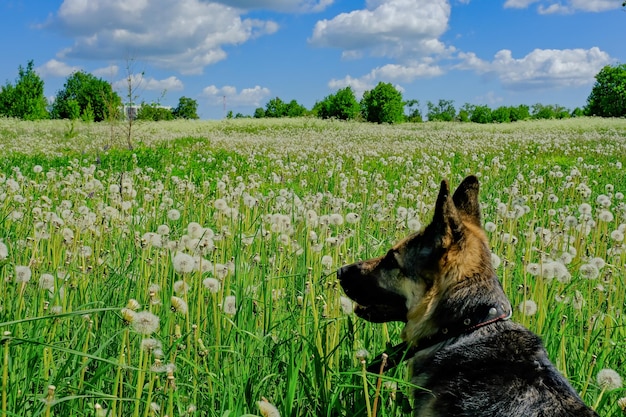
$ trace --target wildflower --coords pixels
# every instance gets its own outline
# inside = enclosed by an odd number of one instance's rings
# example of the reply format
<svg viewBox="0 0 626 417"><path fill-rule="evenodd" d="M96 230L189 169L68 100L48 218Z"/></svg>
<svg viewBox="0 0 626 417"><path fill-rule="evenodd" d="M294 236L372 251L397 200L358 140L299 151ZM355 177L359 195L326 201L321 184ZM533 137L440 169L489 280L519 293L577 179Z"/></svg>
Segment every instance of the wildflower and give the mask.
<svg viewBox="0 0 626 417"><path fill-rule="evenodd" d="M352 300L347 297L343 296L340 296L340 305L343 312L343 313L347 315L352 314L354 307Z"/></svg>
<svg viewBox="0 0 626 417"><path fill-rule="evenodd" d="M171 308L172 312L176 313L187 314L188 310L188 306L186 301L179 297L173 296L171 298Z"/></svg>
<svg viewBox="0 0 626 417"><path fill-rule="evenodd" d="M598 218L599 220L603 222L612 222L614 219L614 217L611 211L607 210L603 210L599 213Z"/></svg>
<svg viewBox="0 0 626 417"><path fill-rule="evenodd" d="M29 266L15 266L15 282L18 283L25 283L29 282L32 275L32 274L31 270Z"/></svg>
<svg viewBox="0 0 626 417"><path fill-rule="evenodd" d="M583 215L587 214L591 214L592 209L590 204L586 203L583 203L579 205L578 209L579 213Z"/></svg>
<svg viewBox="0 0 626 417"><path fill-rule="evenodd" d="M134 311L138 311L141 306L139 302L135 299L132 299L131 297L127 303L126 308L131 310Z"/></svg>
<svg viewBox="0 0 626 417"><path fill-rule="evenodd" d="M598 268L598 270L601 270L606 264L606 263L603 258L597 257L595 257L589 262Z"/></svg>
<svg viewBox="0 0 626 417"><path fill-rule="evenodd" d="M158 329L159 325L159 317L148 311L144 311L135 313L130 322L130 324L134 331L143 335L147 336L153 333Z"/></svg>
<svg viewBox="0 0 626 417"><path fill-rule="evenodd" d="M199 223L195 222L190 222L187 227L187 232L189 236L193 239L198 239L203 236L204 230L204 229Z"/></svg>
<svg viewBox="0 0 626 417"><path fill-rule="evenodd" d="M33 172L36 174L38 174L42 172L43 171L43 167L40 165L34 165L33 168Z"/></svg>
<svg viewBox="0 0 626 417"><path fill-rule="evenodd" d="M332 215L331 213L329 220L332 225L338 226L343 224L344 220L342 215L338 213L333 213Z"/></svg>
<svg viewBox="0 0 626 417"><path fill-rule="evenodd" d="M174 281L173 288L175 293L180 294L186 294L190 287L184 280L179 280L175 282Z"/></svg>
<svg viewBox="0 0 626 417"><path fill-rule="evenodd" d="M626 397L622 397L617 400L617 403L620 408L623 412L626 412Z"/></svg>
<svg viewBox="0 0 626 417"><path fill-rule="evenodd" d="M331 256L329 255L324 255L321 260L321 265L327 269L329 269L331 268L333 264L333 260Z"/></svg>
<svg viewBox="0 0 626 417"><path fill-rule="evenodd" d="M173 259L173 266L175 271L179 273L189 273L193 271L195 266L195 262L192 256L182 252L177 252Z"/></svg>
<svg viewBox="0 0 626 417"><path fill-rule="evenodd" d="M355 355L358 360L361 361L365 360L369 356L369 352L365 349L360 349L356 351Z"/></svg>
<svg viewBox="0 0 626 417"><path fill-rule="evenodd" d="M542 268L541 267L538 263L529 263L526 267L526 272L533 276L538 276L541 272Z"/></svg>
<svg viewBox="0 0 626 417"><path fill-rule="evenodd" d="M220 283L217 279L213 278L207 278L203 280L203 284L211 293L215 293L219 292L221 284Z"/></svg>
<svg viewBox="0 0 626 417"><path fill-rule="evenodd" d="M227 314L232 315L236 314L237 309L236 306L236 297L234 296L228 296L224 298L223 307L223 311Z"/></svg>
<svg viewBox="0 0 626 417"><path fill-rule="evenodd" d="M170 209L167 213L168 220L169 219L173 221L176 221L180 219L181 215L179 211L175 209Z"/></svg>
<svg viewBox="0 0 626 417"><path fill-rule="evenodd" d="M266 399L262 397L262 400L257 402L260 412L263 417L280 417L280 414L277 408Z"/></svg>
<svg viewBox="0 0 626 417"><path fill-rule="evenodd" d="M4 243L0 241L0 261L7 259L8 255L8 247Z"/></svg>
<svg viewBox="0 0 626 417"><path fill-rule="evenodd" d="M54 291L54 276L51 274L46 273L42 274L39 280L39 288L42 290Z"/></svg>
<svg viewBox="0 0 626 417"><path fill-rule="evenodd" d="M578 221L576 217L569 215L571 216L567 216L564 220L564 223L567 228L573 228L577 226L578 225Z"/></svg>
<svg viewBox="0 0 626 417"><path fill-rule="evenodd" d="M157 227L157 232L158 234L163 236L165 235L169 235L170 231L170 229L168 225L162 224Z"/></svg>
<svg viewBox="0 0 626 417"><path fill-rule="evenodd" d="M537 305L534 301L529 299L522 302L518 307L519 311L523 314L527 316L531 316L537 313Z"/></svg>
<svg viewBox="0 0 626 417"><path fill-rule="evenodd" d="M495 231L497 227L495 223L493 222L486 222L485 225L485 230L490 233L495 232Z"/></svg>
<svg viewBox="0 0 626 417"><path fill-rule="evenodd" d="M612 240L618 242L622 242L624 239L624 233L619 230L615 230L611 232L610 236Z"/></svg>
<svg viewBox="0 0 626 417"><path fill-rule="evenodd" d="M146 232L142 237L142 243L147 246L152 246L158 248L162 247L162 237L160 234L152 232Z"/></svg>
<svg viewBox="0 0 626 417"><path fill-rule="evenodd" d="M109 410L105 408L104 408L98 403L97 402L94 406L95 412L95 416L98 417L107 417L109 414Z"/></svg>
<svg viewBox="0 0 626 417"><path fill-rule="evenodd" d="M421 223L418 218L412 218L407 221L407 226L409 229L409 230L413 232L418 231L420 230L422 226Z"/></svg>
<svg viewBox="0 0 626 417"><path fill-rule="evenodd" d="M220 198L215 200L214 205L215 208L220 211L225 211L228 209L228 205L225 199Z"/></svg>
<svg viewBox="0 0 626 417"><path fill-rule="evenodd" d="M591 263L580 265L579 272L583 278L590 279L594 279L598 278L599 274L599 270L594 264Z"/></svg>
<svg viewBox="0 0 626 417"><path fill-rule="evenodd" d="M352 224L354 224L358 222L360 218L360 216L356 213L352 213L352 212L347 214L345 219L347 223Z"/></svg>
<svg viewBox="0 0 626 417"><path fill-rule="evenodd" d="M161 349L163 347L162 346L161 342L153 338L146 338L141 340L141 347L144 351L151 352L157 349Z"/></svg>
<svg viewBox="0 0 626 417"><path fill-rule="evenodd" d="M583 309L582 308L585 304L585 300L581 292L577 290L576 289L575 294L572 302L572 306L576 309L579 310Z"/></svg>
<svg viewBox="0 0 626 417"><path fill-rule="evenodd" d="M608 391L618 389L622 387L622 379L620 375L613 369L606 368L599 371L597 375L597 381L601 388Z"/></svg>
<svg viewBox="0 0 626 417"><path fill-rule="evenodd" d="M493 268L496 269L500 266L501 262L501 261L500 257L496 254L492 252L491 255L491 259Z"/></svg>

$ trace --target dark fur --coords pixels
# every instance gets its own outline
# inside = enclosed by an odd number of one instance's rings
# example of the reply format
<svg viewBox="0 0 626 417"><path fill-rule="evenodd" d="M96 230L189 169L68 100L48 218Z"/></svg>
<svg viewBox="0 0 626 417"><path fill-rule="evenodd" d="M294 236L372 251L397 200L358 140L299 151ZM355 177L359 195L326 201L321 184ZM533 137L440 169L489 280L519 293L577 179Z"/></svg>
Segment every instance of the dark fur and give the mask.
<svg viewBox="0 0 626 417"><path fill-rule="evenodd" d="M511 306L493 270L488 242L481 225L478 197L478 180L471 176L464 180L451 197L447 182L442 182L432 222L421 232L412 235L395 245L383 256L342 267L337 273L343 289L357 304L355 313L366 320L374 322L402 321L406 324L401 336L408 346L413 346L411 360L412 382L425 389L414 391L414 415L424 417L447 416L558 416L598 416L586 406L575 391L549 360L540 338L522 326L511 321L503 314L492 320L490 314L511 311Z"/></svg>

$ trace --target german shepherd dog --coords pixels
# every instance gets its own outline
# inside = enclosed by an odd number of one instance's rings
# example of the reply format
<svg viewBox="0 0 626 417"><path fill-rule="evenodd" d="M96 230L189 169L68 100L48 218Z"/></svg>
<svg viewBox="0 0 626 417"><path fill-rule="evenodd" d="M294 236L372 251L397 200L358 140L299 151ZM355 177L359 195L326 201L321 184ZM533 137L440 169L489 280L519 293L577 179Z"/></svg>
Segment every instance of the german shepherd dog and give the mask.
<svg viewBox="0 0 626 417"><path fill-rule="evenodd" d="M484 416L565 417L598 416L595 412L586 406L575 391L549 360L540 338L522 326L510 320L512 308L494 271L488 241L482 228L478 198L479 184L475 175L465 179L451 197L448 182L442 181L431 223L422 231L409 236L395 245L384 256L344 266L338 270L338 277L346 294L356 302L355 313L360 317L371 322L401 321L406 323L402 333L403 343L389 350L387 362L375 362L368 370L375 372L396 365L403 356L410 360L411 383L423 388L414 390L413 415L425 417L446 416Z"/></svg>

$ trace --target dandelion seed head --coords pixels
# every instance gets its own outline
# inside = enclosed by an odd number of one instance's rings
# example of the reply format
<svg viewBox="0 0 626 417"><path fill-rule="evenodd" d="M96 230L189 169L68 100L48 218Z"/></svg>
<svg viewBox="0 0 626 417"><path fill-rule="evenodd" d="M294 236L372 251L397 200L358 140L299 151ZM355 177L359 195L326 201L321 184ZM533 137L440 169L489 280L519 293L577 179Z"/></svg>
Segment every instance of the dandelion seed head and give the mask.
<svg viewBox="0 0 626 417"><path fill-rule="evenodd" d="M176 221L180 219L181 215L179 211L175 209L170 209L167 213L167 215L168 219L172 221Z"/></svg>
<svg viewBox="0 0 626 417"><path fill-rule="evenodd" d="M175 313L179 313L183 315L187 314L188 310L188 305L186 301L181 298L176 296L172 296L171 299L171 310Z"/></svg>
<svg viewBox="0 0 626 417"><path fill-rule="evenodd" d="M227 314L232 315L236 314L237 309L236 304L236 297L231 295L232 296L229 296L225 297L223 304L223 311Z"/></svg>
<svg viewBox="0 0 626 417"><path fill-rule="evenodd" d="M153 334L158 329L159 325L159 317L149 311L135 312L130 324L133 330L138 333L147 336Z"/></svg>
<svg viewBox="0 0 626 417"><path fill-rule="evenodd" d="M353 313L354 308L354 304L352 300L347 297L343 296L340 296L340 305L342 310L344 314L349 315Z"/></svg>
<svg viewBox="0 0 626 417"><path fill-rule="evenodd" d="M606 264L605 260L603 258L597 257L595 257L591 259L589 263L593 264L598 270L600 270L604 268Z"/></svg>
<svg viewBox="0 0 626 417"><path fill-rule="evenodd" d="M523 314L527 316L531 316L537 313L537 305L535 301L529 299L522 302L518 307L519 311Z"/></svg>
<svg viewBox="0 0 626 417"><path fill-rule="evenodd" d="M204 233L204 229L199 223L195 222L190 222L187 227L187 232L189 236L193 239L198 239L202 237Z"/></svg>
<svg viewBox="0 0 626 417"><path fill-rule="evenodd" d="M40 276L39 283L39 289L44 290L53 291L54 289L54 278L53 274L45 273Z"/></svg>
<svg viewBox="0 0 626 417"><path fill-rule="evenodd" d="M152 338L143 338L141 342L141 347L144 351L151 352L157 349L161 349L163 347L162 346L161 342L156 339Z"/></svg>
<svg viewBox="0 0 626 417"><path fill-rule="evenodd" d="M361 360L366 360L369 356L369 352L365 349L360 349L356 351L355 355L358 360L363 361Z"/></svg>
<svg viewBox="0 0 626 417"><path fill-rule="evenodd" d="M210 292L215 294L219 292L221 286L220 281L214 278L207 278L203 280L203 284Z"/></svg>
<svg viewBox="0 0 626 417"><path fill-rule="evenodd" d="M599 371L597 375L597 381L601 388L605 390L609 391L621 388L623 384L621 376L613 369L606 368Z"/></svg>
<svg viewBox="0 0 626 417"><path fill-rule="evenodd" d="M622 242L624 239L624 233L618 229L614 230L613 230L610 235L611 240L612 240L616 242Z"/></svg>
<svg viewBox="0 0 626 417"><path fill-rule="evenodd" d="M281 417L279 412L277 408L266 399L262 397L262 400L257 402L261 415L261 416L266 417Z"/></svg>
<svg viewBox="0 0 626 417"><path fill-rule="evenodd" d="M127 303L126 308L129 309L133 311L137 311L141 308L141 304L135 299L131 299L133 298L129 299Z"/></svg>
<svg viewBox="0 0 626 417"><path fill-rule="evenodd" d="M360 220L360 216L356 213L351 212L347 214L345 219L347 223L351 224L355 224L356 223Z"/></svg>
<svg viewBox="0 0 626 417"><path fill-rule="evenodd" d="M178 280L174 282L173 287L174 292L178 294L183 294L187 293L190 288L190 286L183 280Z"/></svg>
<svg viewBox="0 0 626 417"><path fill-rule="evenodd" d="M595 265L591 263L587 263L580 266L579 271L580 275L584 278L589 279L594 279L598 278L599 274L599 270L598 269Z"/></svg>
<svg viewBox="0 0 626 417"><path fill-rule="evenodd" d="M321 263L324 268L329 269L331 268L333 264L333 260L332 256L328 255L324 255L321 260Z"/></svg>
<svg viewBox="0 0 626 417"><path fill-rule="evenodd" d="M417 218L412 218L407 221L407 227L408 227L410 231L415 232L420 230L422 226L420 220Z"/></svg>
<svg viewBox="0 0 626 417"><path fill-rule="evenodd" d="M592 208L590 204L586 203L583 203L579 205L578 209L579 213L584 215L587 214L591 214L592 210Z"/></svg>
<svg viewBox="0 0 626 417"><path fill-rule="evenodd" d="M32 274L32 272L29 266L25 266L17 265L19 266L15 266L15 282L18 283L26 283L30 281Z"/></svg>
<svg viewBox="0 0 626 417"><path fill-rule="evenodd" d="M601 210L598 216L598 220L608 223L613 221L614 219L613 213L611 211L604 209L605 210Z"/></svg>
<svg viewBox="0 0 626 417"><path fill-rule="evenodd" d="M344 219L342 215L338 213L333 213L332 215L331 213L329 220L330 224L337 226L341 225L344 223Z"/></svg>
<svg viewBox="0 0 626 417"><path fill-rule="evenodd" d="M4 243L0 241L0 261L2 261L8 258L8 248L5 243Z"/></svg>
<svg viewBox="0 0 626 417"><path fill-rule="evenodd" d="M178 252L174 255L173 262L173 266L175 271L179 273L189 273L194 271L195 263L194 258L190 255L183 252Z"/></svg>

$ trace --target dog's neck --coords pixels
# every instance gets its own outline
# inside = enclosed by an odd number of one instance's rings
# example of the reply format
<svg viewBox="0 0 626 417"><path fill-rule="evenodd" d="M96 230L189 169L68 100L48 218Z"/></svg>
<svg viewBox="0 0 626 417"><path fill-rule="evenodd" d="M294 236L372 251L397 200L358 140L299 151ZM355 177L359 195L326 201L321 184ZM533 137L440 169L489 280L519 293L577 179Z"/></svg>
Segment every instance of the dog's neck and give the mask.
<svg viewBox="0 0 626 417"><path fill-rule="evenodd" d="M419 341L414 345L404 342L394 346L388 345L387 349L382 354L378 355L368 367L368 371L374 373L381 373L398 365L403 361L411 358L419 352L451 339L467 334L496 322L510 319L512 312L510 305L500 303L496 304L491 304L479 305L467 314L462 320L449 323L439 329L438 332Z"/></svg>

